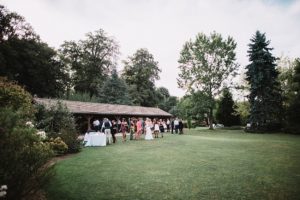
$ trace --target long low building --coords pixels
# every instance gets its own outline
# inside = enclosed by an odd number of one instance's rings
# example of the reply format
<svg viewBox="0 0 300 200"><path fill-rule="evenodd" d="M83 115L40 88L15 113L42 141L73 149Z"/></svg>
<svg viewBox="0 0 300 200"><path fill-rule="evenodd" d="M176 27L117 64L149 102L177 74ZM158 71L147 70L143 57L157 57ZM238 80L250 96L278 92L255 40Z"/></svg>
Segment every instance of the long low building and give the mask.
<svg viewBox="0 0 300 200"><path fill-rule="evenodd" d="M85 116L88 121L88 130L90 130L90 126L92 118L101 118L105 117L117 119L125 117L125 118L132 117L138 117L161 118L169 118L173 116L169 113L164 111L158 108L153 107L131 106L127 105L109 104L98 103L86 102L74 101L55 99L38 98L34 98L34 100L37 104L41 104L48 108L55 104L59 101L65 105L69 110L69 111L75 115L81 115Z"/></svg>

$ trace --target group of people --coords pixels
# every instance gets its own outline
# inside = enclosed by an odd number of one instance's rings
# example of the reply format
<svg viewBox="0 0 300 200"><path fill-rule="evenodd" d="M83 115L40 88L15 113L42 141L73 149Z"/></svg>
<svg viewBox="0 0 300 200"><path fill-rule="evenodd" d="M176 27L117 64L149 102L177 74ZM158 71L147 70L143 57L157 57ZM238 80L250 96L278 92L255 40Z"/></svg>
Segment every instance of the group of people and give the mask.
<svg viewBox="0 0 300 200"><path fill-rule="evenodd" d="M122 133L123 142L125 142L127 137L126 133L130 133L130 140L134 139L136 140L140 140L143 133L144 135L144 140L152 140L159 137L159 134L163 138L165 132L170 132L173 134L183 134L183 124L182 120L177 118L171 119L160 119L154 118L156 119L145 118L147 119L139 118L130 118L128 119L122 118L122 120L109 120L108 118L104 118L101 122L97 119L94 120L93 123L94 130L97 132L104 132L107 138L107 144L116 143L116 134L120 132Z"/></svg>

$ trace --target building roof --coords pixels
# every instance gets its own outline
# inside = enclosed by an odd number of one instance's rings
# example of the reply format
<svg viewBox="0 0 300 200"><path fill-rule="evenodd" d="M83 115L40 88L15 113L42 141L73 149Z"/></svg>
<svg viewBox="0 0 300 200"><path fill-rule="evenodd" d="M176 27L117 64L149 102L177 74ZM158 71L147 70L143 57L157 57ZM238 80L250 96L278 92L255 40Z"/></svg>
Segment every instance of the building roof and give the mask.
<svg viewBox="0 0 300 200"><path fill-rule="evenodd" d="M66 105L70 112L76 114L83 114L106 115L112 115L141 116L146 116L153 117L158 116L165 117L169 117L173 116L171 114L160 109L159 108L151 107L132 106L124 105L111 104L95 103L88 102L72 101L55 99L35 98L34 99L36 103L45 105L47 107L51 107L49 106L54 105L59 101Z"/></svg>

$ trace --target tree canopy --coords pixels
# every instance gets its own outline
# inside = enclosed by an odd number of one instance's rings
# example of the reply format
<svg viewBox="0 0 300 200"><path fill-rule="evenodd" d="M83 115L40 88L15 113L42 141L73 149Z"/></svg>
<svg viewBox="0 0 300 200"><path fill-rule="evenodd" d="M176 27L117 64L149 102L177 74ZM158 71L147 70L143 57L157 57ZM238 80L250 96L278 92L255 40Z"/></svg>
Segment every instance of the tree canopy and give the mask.
<svg viewBox="0 0 300 200"><path fill-rule="evenodd" d="M235 62L236 58L235 50L236 44L232 37L228 37L227 39L223 39L221 35L215 32L214 32L208 36L200 32L196 37L195 40L191 40L185 43L180 54L179 65L180 72L179 74L178 83L179 87L186 89L189 92L200 91L208 97L209 107L207 111L209 115L210 126L212 129L213 115L213 111L215 98L220 92L226 79L231 75L233 76L238 64Z"/></svg>
<svg viewBox="0 0 300 200"><path fill-rule="evenodd" d="M290 106L288 107L287 114L287 131L296 134L300 134L300 123L299 125L300 117L300 60L299 58L295 60L294 74L292 80L292 91L294 92L294 96L292 98Z"/></svg>
<svg viewBox="0 0 300 200"><path fill-rule="evenodd" d="M133 104L143 106L155 106L157 103L155 88L155 80L159 80L159 72L161 72L158 66L158 62L154 60L153 55L146 49L138 49L135 54L124 61L124 69L122 75L122 77L125 81L129 87L129 91L132 98Z"/></svg>
<svg viewBox="0 0 300 200"><path fill-rule="evenodd" d="M91 34L91 32L86 34L86 38L77 42L73 41L67 41L62 44L60 50L60 54L62 62L73 72L71 77L72 81L72 85L76 92L89 93L90 97L97 96L99 89L111 72L113 68L116 64L116 59L119 53L119 46L113 38L108 36L102 29L100 29Z"/></svg>
<svg viewBox="0 0 300 200"><path fill-rule="evenodd" d="M130 105L132 104L130 96L129 97L128 87L124 80L120 79L118 76L116 69L114 69L111 76L104 82L99 92L100 102L102 103L121 104L126 105Z"/></svg>
<svg viewBox="0 0 300 200"><path fill-rule="evenodd" d="M6 77L10 80L14 80L25 87L31 94L35 94L41 97L56 97L64 92L66 83L68 80L68 76L63 65L58 60L56 51L48 46L47 44L42 42L34 32L30 25L25 22L24 18L15 13L10 12L2 6L0 4L0 21L1 25L0 36L0 75Z"/></svg>
<svg viewBox="0 0 300 200"><path fill-rule="evenodd" d="M35 39L33 40L40 38L34 32L32 27L31 27L29 23L26 23L25 18L21 16L18 14L14 12L12 12L7 9L2 5L0 5L0 43L12 39Z"/></svg>

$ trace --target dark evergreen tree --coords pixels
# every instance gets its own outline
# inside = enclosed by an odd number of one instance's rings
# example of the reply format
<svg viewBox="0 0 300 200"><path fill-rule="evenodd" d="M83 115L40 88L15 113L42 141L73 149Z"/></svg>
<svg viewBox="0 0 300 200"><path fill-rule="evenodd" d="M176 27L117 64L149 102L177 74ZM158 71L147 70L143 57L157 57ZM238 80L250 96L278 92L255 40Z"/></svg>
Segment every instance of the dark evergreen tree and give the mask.
<svg viewBox="0 0 300 200"><path fill-rule="evenodd" d="M231 94L228 88L224 88L223 92L219 105L216 115L216 119L217 119L219 123L223 124L225 126L239 125L240 123L239 116L235 110L235 106L236 107Z"/></svg>
<svg viewBox="0 0 300 200"><path fill-rule="evenodd" d="M292 91L294 91L294 97L292 100L290 107L288 108L287 115L287 125L288 123L287 130L288 132L296 134L300 134L300 90L300 59L297 59L295 63L296 63L293 78L292 87Z"/></svg>
<svg viewBox="0 0 300 200"><path fill-rule="evenodd" d="M269 47L270 41L266 40L266 36L258 31L257 31L251 40L249 47L248 53L250 64L246 66L247 71L246 74L246 80L249 82L250 88L249 100L250 104L250 118L251 128L248 130L261 132L264 131L274 131L280 129L282 106L282 101L280 88L280 84L278 80L278 71L275 63L276 59L271 53L272 48Z"/></svg>
<svg viewBox="0 0 300 200"><path fill-rule="evenodd" d="M126 85L125 81L119 78L116 70L114 69L112 73L111 77L106 80L103 85L99 92L99 96L100 102L105 103L116 104L131 105L132 103L128 90L127 83Z"/></svg>

